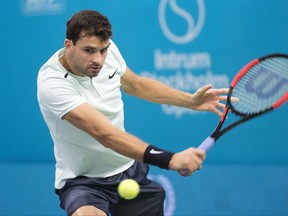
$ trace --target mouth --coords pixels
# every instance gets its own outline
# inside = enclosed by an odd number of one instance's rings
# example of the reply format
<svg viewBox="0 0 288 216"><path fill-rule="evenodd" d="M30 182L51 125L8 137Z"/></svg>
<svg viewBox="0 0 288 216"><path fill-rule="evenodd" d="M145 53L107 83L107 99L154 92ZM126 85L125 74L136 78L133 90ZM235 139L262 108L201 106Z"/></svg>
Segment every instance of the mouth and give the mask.
<svg viewBox="0 0 288 216"><path fill-rule="evenodd" d="M101 69L101 67L99 66L92 66L88 68L90 69L89 70L93 73L97 73L98 74Z"/></svg>
<svg viewBox="0 0 288 216"><path fill-rule="evenodd" d="M102 68L99 66L91 66L89 67L95 70L100 70Z"/></svg>

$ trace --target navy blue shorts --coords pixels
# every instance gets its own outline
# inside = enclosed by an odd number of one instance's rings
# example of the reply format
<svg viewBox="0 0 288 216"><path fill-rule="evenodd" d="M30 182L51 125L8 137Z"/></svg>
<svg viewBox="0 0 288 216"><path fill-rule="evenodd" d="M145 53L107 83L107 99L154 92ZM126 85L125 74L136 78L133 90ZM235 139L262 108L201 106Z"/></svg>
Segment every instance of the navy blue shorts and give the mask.
<svg viewBox="0 0 288 216"><path fill-rule="evenodd" d="M71 216L79 207L87 205L94 206L109 214L109 213L113 216L148 216L164 216L164 208L163 208L165 196L165 192L162 186L155 182L148 179L147 175L149 168L147 165L136 161L129 169L122 173L106 178L90 178L83 176L67 180L65 185L61 190L56 189L56 193L59 195L60 201L60 206L66 211L68 216ZM119 197L117 190L119 183L123 180L129 178L136 180L140 186L140 193L134 200L125 200Z"/></svg>

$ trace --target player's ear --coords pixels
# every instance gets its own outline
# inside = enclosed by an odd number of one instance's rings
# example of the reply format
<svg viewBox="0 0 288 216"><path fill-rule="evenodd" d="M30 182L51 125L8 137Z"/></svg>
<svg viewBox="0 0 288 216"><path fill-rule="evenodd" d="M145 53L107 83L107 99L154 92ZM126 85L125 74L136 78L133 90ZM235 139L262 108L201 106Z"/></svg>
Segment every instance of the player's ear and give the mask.
<svg viewBox="0 0 288 216"><path fill-rule="evenodd" d="M66 50L66 52L70 52L73 45L73 41L68 39L65 39L64 44L64 46Z"/></svg>

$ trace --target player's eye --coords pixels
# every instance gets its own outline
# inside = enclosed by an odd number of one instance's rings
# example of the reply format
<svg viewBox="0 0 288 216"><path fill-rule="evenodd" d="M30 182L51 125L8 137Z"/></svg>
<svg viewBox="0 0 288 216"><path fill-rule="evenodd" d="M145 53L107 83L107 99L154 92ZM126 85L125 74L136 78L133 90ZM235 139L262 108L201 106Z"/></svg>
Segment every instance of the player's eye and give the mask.
<svg viewBox="0 0 288 216"><path fill-rule="evenodd" d="M100 51L101 55L102 54L106 53L108 49L108 47L105 48Z"/></svg>
<svg viewBox="0 0 288 216"><path fill-rule="evenodd" d="M89 54L94 54L95 52L95 50L90 48L85 48L84 51L85 52Z"/></svg>
<svg viewBox="0 0 288 216"><path fill-rule="evenodd" d="M106 53L108 49L111 44L109 42L109 45L101 50L100 52L101 54L105 54Z"/></svg>

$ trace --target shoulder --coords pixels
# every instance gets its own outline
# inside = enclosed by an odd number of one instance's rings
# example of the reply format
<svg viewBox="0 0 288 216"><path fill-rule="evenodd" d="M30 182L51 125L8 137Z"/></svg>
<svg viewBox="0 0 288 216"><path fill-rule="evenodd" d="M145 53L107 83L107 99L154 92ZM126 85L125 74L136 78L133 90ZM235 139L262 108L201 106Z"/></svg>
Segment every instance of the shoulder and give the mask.
<svg viewBox="0 0 288 216"><path fill-rule="evenodd" d="M44 63L40 69L38 74L38 78L41 77L45 78L43 77L57 76L55 77L65 75L66 71L63 67L59 61L59 56L63 55L64 49L61 49L56 52Z"/></svg>
<svg viewBox="0 0 288 216"><path fill-rule="evenodd" d="M62 49L60 49L52 55L52 57L45 63L43 65L40 69L38 74L37 81L38 90L42 90L47 91L47 90L51 91L54 89L60 90L57 88L75 88L77 85L75 78L71 76L71 73L68 77L68 73L59 61L59 56L65 51Z"/></svg>
<svg viewBox="0 0 288 216"><path fill-rule="evenodd" d="M110 45L108 51L108 53L105 64L116 64L116 66L121 75L123 75L125 73L126 69L126 64L125 60L122 55L116 44L115 44L113 40L110 39Z"/></svg>
<svg viewBox="0 0 288 216"><path fill-rule="evenodd" d="M109 50L113 52L111 53L116 53L114 54L120 53L120 52L115 42L111 39L109 40L110 42Z"/></svg>
<svg viewBox="0 0 288 216"><path fill-rule="evenodd" d="M113 56L116 60L120 61L124 61L124 59L120 51L114 41L110 39L110 45L108 51L109 54Z"/></svg>

